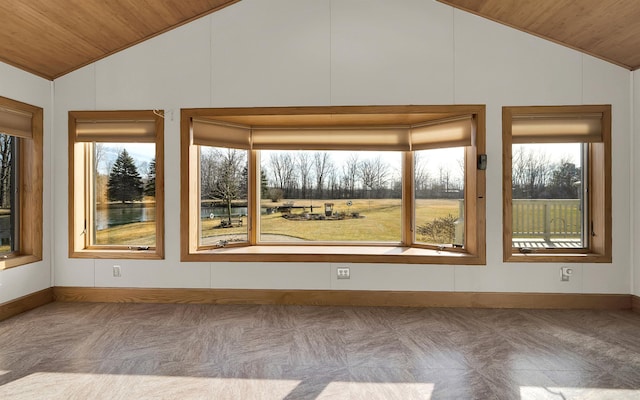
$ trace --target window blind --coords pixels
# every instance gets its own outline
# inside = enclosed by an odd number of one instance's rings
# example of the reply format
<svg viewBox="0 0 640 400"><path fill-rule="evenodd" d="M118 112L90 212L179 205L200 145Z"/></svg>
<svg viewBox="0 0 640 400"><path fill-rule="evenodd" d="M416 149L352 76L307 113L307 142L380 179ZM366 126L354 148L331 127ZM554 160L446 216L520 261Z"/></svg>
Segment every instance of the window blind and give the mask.
<svg viewBox="0 0 640 400"><path fill-rule="evenodd" d="M411 142L413 150L421 150L438 148L453 147L471 146L475 129L475 125L473 117L470 115L428 122L420 125L413 125L411 128Z"/></svg>
<svg viewBox="0 0 640 400"><path fill-rule="evenodd" d="M449 147L468 146L472 145L475 128L475 119L470 115L466 115L411 125L387 126L372 125L360 126L258 126L239 125L217 120L192 118L192 136L193 144L210 146L262 150L358 150L381 151L405 151Z"/></svg>
<svg viewBox="0 0 640 400"><path fill-rule="evenodd" d="M192 124L192 134L193 144L216 147L224 147L244 149L250 149L251 130L249 126L239 125L218 121L199 119L194 118Z"/></svg>
<svg viewBox="0 0 640 400"><path fill-rule="evenodd" d="M32 114L28 112L4 108L0 108L0 133L4 133L18 137L30 139L33 137L32 132Z"/></svg>
<svg viewBox="0 0 640 400"><path fill-rule="evenodd" d="M156 124L155 120L76 120L76 141L89 142L114 142L118 143L123 142L155 142Z"/></svg>
<svg viewBox="0 0 640 400"><path fill-rule="evenodd" d="M602 142L603 138L603 131L602 127L603 113L583 113L579 114L526 114L514 115L512 121L512 143L569 143L592 142Z"/></svg>

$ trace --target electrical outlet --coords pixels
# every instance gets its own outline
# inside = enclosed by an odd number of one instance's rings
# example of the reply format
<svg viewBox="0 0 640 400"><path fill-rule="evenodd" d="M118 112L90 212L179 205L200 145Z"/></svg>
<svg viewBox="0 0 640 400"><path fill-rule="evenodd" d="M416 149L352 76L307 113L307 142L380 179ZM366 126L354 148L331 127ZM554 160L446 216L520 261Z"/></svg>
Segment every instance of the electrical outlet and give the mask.
<svg viewBox="0 0 640 400"><path fill-rule="evenodd" d="M337 270L337 279L350 279L350 268L348 267L338 267Z"/></svg>
<svg viewBox="0 0 640 400"><path fill-rule="evenodd" d="M118 265L113 265L113 277L121 277L121 267Z"/></svg>
<svg viewBox="0 0 640 400"><path fill-rule="evenodd" d="M569 281L570 279L570 277L573 273L573 269L569 267L562 267L560 268L561 272L561 281Z"/></svg>

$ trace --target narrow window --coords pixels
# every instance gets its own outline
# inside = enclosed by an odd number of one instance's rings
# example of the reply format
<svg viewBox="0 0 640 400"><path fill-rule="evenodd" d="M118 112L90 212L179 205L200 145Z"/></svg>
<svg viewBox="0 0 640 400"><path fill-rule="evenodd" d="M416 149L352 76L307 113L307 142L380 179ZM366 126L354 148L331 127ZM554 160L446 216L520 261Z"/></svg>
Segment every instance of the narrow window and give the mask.
<svg viewBox="0 0 640 400"><path fill-rule="evenodd" d="M105 251L117 258L156 258L162 256L162 206L163 202L162 183L162 118L153 112L124 111L120 112L70 112L71 177L72 191L71 226L73 230L72 257L90 257Z"/></svg>
<svg viewBox="0 0 640 400"><path fill-rule="evenodd" d="M243 149L204 146L200 146L200 205L201 215L199 219L199 240L200 246L225 245L248 242L248 151Z"/></svg>
<svg viewBox="0 0 640 400"><path fill-rule="evenodd" d="M465 182L466 169L465 162L465 147L452 147L452 148L424 150L416 151L414 157L415 164L414 171L415 206L415 239L416 243L447 247L464 248Z"/></svg>
<svg viewBox="0 0 640 400"><path fill-rule="evenodd" d="M587 178L588 154L583 143L555 143L553 144L514 144L512 159L512 218L513 247L527 249L583 249L588 247L588 239L585 235L585 219L588 215Z"/></svg>
<svg viewBox="0 0 640 400"><path fill-rule="evenodd" d="M43 128L42 109L12 100L0 97L0 264L0 269L14 267L42 259L42 144Z"/></svg>
<svg viewBox="0 0 640 400"><path fill-rule="evenodd" d="M611 262L611 213L610 106L563 106L559 107L507 107L503 108L504 192L504 241L506 261Z"/></svg>
<svg viewBox="0 0 640 400"><path fill-rule="evenodd" d="M0 137L0 256L4 256L12 254L18 249L19 227L19 194L16 184L18 180L17 174L16 161L18 152L17 147L18 138L1 132Z"/></svg>

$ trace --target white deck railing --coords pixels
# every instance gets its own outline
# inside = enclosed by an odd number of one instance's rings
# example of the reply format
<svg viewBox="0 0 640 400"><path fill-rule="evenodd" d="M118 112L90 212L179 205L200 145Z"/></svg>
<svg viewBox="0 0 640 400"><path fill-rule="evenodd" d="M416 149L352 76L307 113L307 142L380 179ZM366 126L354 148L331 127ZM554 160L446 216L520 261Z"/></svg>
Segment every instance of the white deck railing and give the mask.
<svg viewBox="0 0 640 400"><path fill-rule="evenodd" d="M580 208L580 199L569 199L557 200L553 199L531 200L527 200L513 199L513 218L512 229L514 241L524 238L531 239L539 238L547 242L554 240L580 239L582 230L582 214Z"/></svg>

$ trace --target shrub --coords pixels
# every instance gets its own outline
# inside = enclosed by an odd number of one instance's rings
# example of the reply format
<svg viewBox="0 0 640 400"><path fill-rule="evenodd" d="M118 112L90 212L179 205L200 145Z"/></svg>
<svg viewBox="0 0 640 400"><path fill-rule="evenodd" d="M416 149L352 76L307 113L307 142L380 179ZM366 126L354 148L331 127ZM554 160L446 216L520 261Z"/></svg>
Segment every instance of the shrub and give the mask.
<svg viewBox="0 0 640 400"><path fill-rule="evenodd" d="M273 203L280 201L283 197L283 193L284 194L283 190L278 188L270 188L268 192L269 197Z"/></svg>
<svg viewBox="0 0 640 400"><path fill-rule="evenodd" d="M438 218L417 227L417 233L421 236L421 240L427 243L442 244L453 244L455 236L455 223L458 218L450 214L446 215L448 216Z"/></svg>

